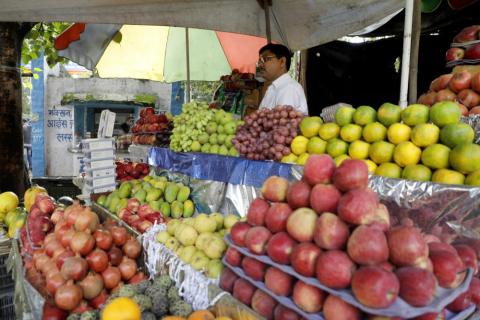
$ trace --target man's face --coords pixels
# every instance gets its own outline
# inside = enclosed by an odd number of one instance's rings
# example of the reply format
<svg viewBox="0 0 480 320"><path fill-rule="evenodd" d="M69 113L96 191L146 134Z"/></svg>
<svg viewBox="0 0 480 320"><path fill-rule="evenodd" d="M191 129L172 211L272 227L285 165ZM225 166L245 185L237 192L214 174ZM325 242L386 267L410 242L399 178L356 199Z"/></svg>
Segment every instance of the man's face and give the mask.
<svg viewBox="0 0 480 320"><path fill-rule="evenodd" d="M265 80L273 81L286 72L286 61L284 57L279 59L270 51L268 50L261 53L258 63L260 70L260 74Z"/></svg>

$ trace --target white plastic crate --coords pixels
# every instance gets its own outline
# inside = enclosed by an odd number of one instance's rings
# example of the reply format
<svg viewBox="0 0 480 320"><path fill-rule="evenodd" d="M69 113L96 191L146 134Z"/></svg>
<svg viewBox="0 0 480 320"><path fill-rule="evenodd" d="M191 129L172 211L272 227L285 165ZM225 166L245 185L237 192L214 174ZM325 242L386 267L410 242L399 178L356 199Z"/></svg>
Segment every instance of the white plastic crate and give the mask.
<svg viewBox="0 0 480 320"><path fill-rule="evenodd" d="M88 194L92 194L99 193L107 192L115 190L116 186L115 184L111 185L98 187L90 187L89 185L85 185L85 192L86 190Z"/></svg>
<svg viewBox="0 0 480 320"><path fill-rule="evenodd" d="M88 177L93 178L97 178L109 176L114 175L116 171L115 172L115 167L108 167L110 168L96 169L86 169L85 171L87 179Z"/></svg>
<svg viewBox="0 0 480 320"><path fill-rule="evenodd" d="M91 187L94 188L98 188L100 187L112 185L112 184L115 185L115 176L113 175L114 176L101 177L97 178L93 178L87 177L86 180L86 184Z"/></svg>
<svg viewBox="0 0 480 320"><path fill-rule="evenodd" d="M83 159L85 166L86 170L91 169L102 169L109 168L113 166L114 166L114 158L112 157L113 158L101 159L97 159L93 160L86 158Z"/></svg>
<svg viewBox="0 0 480 320"><path fill-rule="evenodd" d="M114 145L114 140L111 138L99 138L95 139L86 139L82 140L82 148L88 150L96 150L109 149L109 148L113 149Z"/></svg>
<svg viewBox="0 0 480 320"><path fill-rule="evenodd" d="M85 158L88 158L92 160L109 158L113 158L114 156L114 151L112 148L108 148L110 149L96 150L84 149L83 151Z"/></svg>

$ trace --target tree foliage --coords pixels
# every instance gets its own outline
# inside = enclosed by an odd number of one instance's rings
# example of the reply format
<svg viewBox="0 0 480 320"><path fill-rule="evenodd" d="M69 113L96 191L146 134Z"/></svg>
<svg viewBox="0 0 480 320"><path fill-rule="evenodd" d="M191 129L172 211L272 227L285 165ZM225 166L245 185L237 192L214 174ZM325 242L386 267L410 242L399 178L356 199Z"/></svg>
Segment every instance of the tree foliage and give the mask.
<svg viewBox="0 0 480 320"><path fill-rule="evenodd" d="M23 43L22 52L22 63L26 64L32 60L39 57L43 50L48 65L51 67L58 63L66 63L68 59L58 56L56 49L54 47L55 38L59 36L59 35L72 24L61 22L53 22L51 23L37 23L26 36Z"/></svg>

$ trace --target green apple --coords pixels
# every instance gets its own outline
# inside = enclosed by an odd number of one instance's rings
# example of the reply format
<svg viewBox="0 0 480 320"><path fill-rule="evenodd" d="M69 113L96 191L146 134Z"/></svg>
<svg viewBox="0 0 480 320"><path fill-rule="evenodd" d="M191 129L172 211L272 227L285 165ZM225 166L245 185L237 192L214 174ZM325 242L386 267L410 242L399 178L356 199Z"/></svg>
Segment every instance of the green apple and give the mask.
<svg viewBox="0 0 480 320"><path fill-rule="evenodd" d="M156 237L155 237L158 242L164 244L171 238L171 235L166 231L159 231L161 232L157 233Z"/></svg>
<svg viewBox="0 0 480 320"><path fill-rule="evenodd" d="M217 227L216 228L217 231L223 228L224 222L224 216L220 213L212 213L214 214L210 214L210 218L214 218L216 222Z"/></svg>
<svg viewBox="0 0 480 320"><path fill-rule="evenodd" d="M170 238L169 238L165 244L165 246L169 249L173 251L175 251L179 248L180 244L176 238L172 237Z"/></svg>
<svg viewBox="0 0 480 320"><path fill-rule="evenodd" d="M209 261L210 261L208 257L205 256L201 251L197 251L193 256L190 264L195 270L199 271L204 270L207 268Z"/></svg>
<svg viewBox="0 0 480 320"><path fill-rule="evenodd" d="M190 263L191 262L194 255L197 250L195 246L188 246L184 247L179 257L182 261L186 263Z"/></svg>
<svg viewBox="0 0 480 320"><path fill-rule="evenodd" d="M205 214L201 214L196 217L195 218L195 222L194 226L196 230L200 233L210 232L214 232L215 231L217 227L217 222L216 224L215 218L211 218L207 215Z"/></svg>
<svg viewBox="0 0 480 320"><path fill-rule="evenodd" d="M187 246L193 246L198 236L198 234L196 230L191 226L184 224L183 223L183 227L178 227L175 233L175 238L177 238L182 245Z"/></svg>
<svg viewBox="0 0 480 320"><path fill-rule="evenodd" d="M207 266L207 276L210 278L214 279L218 279L223 270L224 267L221 261L222 260L216 259L212 259L214 260L210 260Z"/></svg>
<svg viewBox="0 0 480 320"><path fill-rule="evenodd" d="M230 229L235 223L239 221L239 217L233 214L228 214L224 219L224 227L228 229Z"/></svg>
<svg viewBox="0 0 480 320"><path fill-rule="evenodd" d="M196 240L195 245L199 250L203 250L205 245L213 235L212 233L200 233Z"/></svg>
<svg viewBox="0 0 480 320"><path fill-rule="evenodd" d="M226 244L225 243L222 238L216 236L212 236L204 245L204 249L203 249L206 255L211 259L220 259L227 248Z"/></svg>
<svg viewBox="0 0 480 320"><path fill-rule="evenodd" d="M180 220L172 219L167 224L167 232L172 236L174 235L177 228L181 224Z"/></svg>

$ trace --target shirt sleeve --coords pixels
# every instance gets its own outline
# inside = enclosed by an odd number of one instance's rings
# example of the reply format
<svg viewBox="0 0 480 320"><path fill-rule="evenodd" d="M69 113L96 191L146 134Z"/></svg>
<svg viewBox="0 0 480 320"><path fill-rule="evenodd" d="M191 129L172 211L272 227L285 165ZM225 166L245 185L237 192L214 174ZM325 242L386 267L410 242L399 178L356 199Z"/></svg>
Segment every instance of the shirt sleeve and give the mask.
<svg viewBox="0 0 480 320"><path fill-rule="evenodd" d="M278 91L277 95L276 104L279 105L289 105L293 106L296 110L308 115L308 108L306 100L305 94L302 87L298 84L293 84L283 89Z"/></svg>

